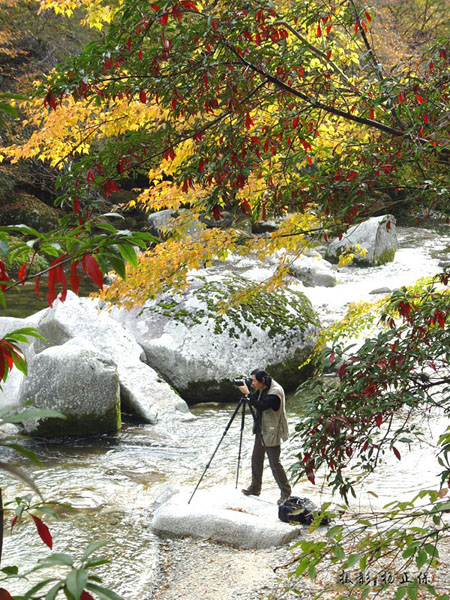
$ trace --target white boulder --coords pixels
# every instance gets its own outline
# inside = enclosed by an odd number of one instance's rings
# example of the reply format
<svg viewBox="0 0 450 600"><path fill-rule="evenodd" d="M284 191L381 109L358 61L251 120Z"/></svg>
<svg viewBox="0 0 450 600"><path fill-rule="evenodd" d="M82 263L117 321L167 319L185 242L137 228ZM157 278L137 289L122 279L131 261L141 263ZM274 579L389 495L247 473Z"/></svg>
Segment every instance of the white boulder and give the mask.
<svg viewBox="0 0 450 600"><path fill-rule="evenodd" d="M89 342L100 356L112 361L116 366L119 377L122 399L125 405L141 418L151 423L156 423L160 418L168 413L180 412L184 413L188 412L188 407L182 399L153 369L143 362L145 355L141 347L127 331L105 311L99 311L89 299L81 298L69 291L65 302L55 301L52 308L47 310L38 322L38 327L46 342L35 341L35 351L40 352L48 347L60 345L75 337L80 337Z"/></svg>
<svg viewBox="0 0 450 600"><path fill-rule="evenodd" d="M50 437L55 436L97 434L117 431L120 427L120 403L119 380L115 363L76 343L69 343L49 348L36 355L29 363L29 376L24 378L19 394L21 404L30 403L35 407L58 410L66 416L65 420L51 418L27 420L23 423L26 431L35 435Z"/></svg>
<svg viewBox="0 0 450 600"><path fill-rule="evenodd" d="M110 314L129 330L145 351L148 363L162 375L186 400L192 402L237 400L240 394L233 385L233 379L249 373L256 368L266 368L275 379L288 390L296 388L305 375L298 368L308 357L313 349L318 320L309 300L300 292L283 289L267 292L258 289L257 284L212 268L190 277L190 288L176 295L168 293L145 303L141 309L126 310L113 308ZM233 294L253 290L254 295L238 306L226 306ZM225 312L219 314L215 308L224 302Z"/></svg>
<svg viewBox="0 0 450 600"><path fill-rule="evenodd" d="M369 219L350 228L341 240L337 239L333 240L326 249L326 258L331 261L337 262L339 255L347 250L354 251L357 246L367 251L365 255L361 256L356 249L355 255L354 264L365 266L378 266L394 260L395 254L398 247L398 243L394 216L388 214Z"/></svg>
<svg viewBox="0 0 450 600"><path fill-rule="evenodd" d="M152 523L152 529L157 535L169 537L189 536L203 538L244 548L253 548L258 549L285 545L301 535L303 527L290 525L279 520L277 505L256 497L245 496L233 488L223 486L210 490L198 490L189 504L190 493L180 493L173 495L155 511Z"/></svg>

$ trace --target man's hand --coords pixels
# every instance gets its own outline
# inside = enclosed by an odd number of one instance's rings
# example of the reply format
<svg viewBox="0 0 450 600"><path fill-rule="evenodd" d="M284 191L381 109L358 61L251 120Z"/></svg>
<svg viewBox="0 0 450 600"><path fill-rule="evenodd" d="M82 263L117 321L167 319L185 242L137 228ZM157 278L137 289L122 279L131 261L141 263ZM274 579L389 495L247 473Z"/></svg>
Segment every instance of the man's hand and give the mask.
<svg viewBox="0 0 450 600"><path fill-rule="evenodd" d="M244 386L238 386L238 388L242 393L246 395L250 393L246 384L242 385Z"/></svg>

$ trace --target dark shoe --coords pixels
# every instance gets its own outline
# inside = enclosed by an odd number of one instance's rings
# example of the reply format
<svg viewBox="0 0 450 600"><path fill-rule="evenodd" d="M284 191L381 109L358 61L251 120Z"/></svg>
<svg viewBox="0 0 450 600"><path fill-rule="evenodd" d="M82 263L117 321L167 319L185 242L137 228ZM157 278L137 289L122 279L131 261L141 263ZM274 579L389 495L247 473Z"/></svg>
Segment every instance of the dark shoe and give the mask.
<svg viewBox="0 0 450 600"><path fill-rule="evenodd" d="M255 491L251 488L245 488L241 490L244 495L249 496L259 496L260 494L260 492Z"/></svg>
<svg viewBox="0 0 450 600"><path fill-rule="evenodd" d="M289 496L282 495L278 500L277 503L278 505L282 505L287 499L288 501Z"/></svg>

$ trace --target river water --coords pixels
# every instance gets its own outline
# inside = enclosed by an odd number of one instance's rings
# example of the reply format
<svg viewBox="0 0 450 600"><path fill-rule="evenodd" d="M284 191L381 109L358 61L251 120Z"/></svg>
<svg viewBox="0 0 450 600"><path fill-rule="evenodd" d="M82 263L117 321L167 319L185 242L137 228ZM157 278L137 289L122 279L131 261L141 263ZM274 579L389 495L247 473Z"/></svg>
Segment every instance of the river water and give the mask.
<svg viewBox="0 0 450 600"><path fill-rule="evenodd" d="M54 551L80 556L84 548L94 540L103 539L109 541L103 552L112 560L111 564L97 570L107 585L126 598L151 599L157 568L157 540L149 528L155 503L167 486L193 490L218 443L219 448L201 483L202 490L225 484L234 486L236 482L239 439L241 424L240 413L232 422L227 434L223 435L235 408L234 404L199 404L191 409L192 417L185 422L168 424L164 429L126 419L120 434L89 439L71 440L71 444L22 438L22 443L37 453L43 466L36 467L12 452L3 450L1 459L23 467L31 474L47 499L71 504L73 511L59 506L59 520L45 518L54 538ZM307 288L303 290L312 301L324 322L331 322L343 314L349 302L374 299L369 292L380 287L394 288L412 283L420 277L431 275L439 270L436 253L450 246L450 232L448 227L438 232L432 229L398 228L400 246L394 263L371 269L347 267L338 273L338 285L334 288ZM382 469L363 485L358 501L365 508L369 502L368 490L377 494L379 498L370 497L371 505L380 506L394 499L408 498L424 486L438 489L437 468L431 441L447 426L446 419L436 416L421 424L431 445L416 445L399 460L388 455ZM7 515L2 567L19 563L25 568L50 552L39 539L32 523L21 524L9 535L11 515ZM246 418L238 487L249 484L249 466L252 441L250 417ZM309 497L318 504L331 498L319 479L316 486L302 480L294 486L294 494ZM0 481L5 501L13 501L17 495L30 493L26 486L1 472ZM287 400L288 419L292 428L302 409L302 399L291 395ZM279 491L268 473L262 497L275 501ZM296 450L294 445L284 444L283 461L286 466L293 462ZM20 581L8 590L18 593L40 578L33 574L27 584Z"/></svg>

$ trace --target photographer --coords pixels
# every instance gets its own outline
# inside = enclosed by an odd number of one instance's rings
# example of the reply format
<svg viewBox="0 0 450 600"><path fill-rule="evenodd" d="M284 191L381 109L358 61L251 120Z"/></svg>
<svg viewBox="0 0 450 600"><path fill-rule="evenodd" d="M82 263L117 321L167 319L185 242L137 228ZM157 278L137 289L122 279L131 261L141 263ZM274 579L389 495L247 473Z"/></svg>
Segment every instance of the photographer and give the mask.
<svg viewBox="0 0 450 600"><path fill-rule="evenodd" d="M278 504L282 504L291 494L291 489L284 469L280 461L281 440L286 441L288 437L288 427L285 409L285 396L283 388L263 370L254 370L251 374L251 386L255 389L251 394L246 381L238 389L245 394L249 394L249 404L256 409L255 421L253 431L255 437L252 458L252 480L250 486L241 491L246 495L252 495L259 496L261 491L264 460L265 454L267 452L272 473L280 489L281 494Z"/></svg>

